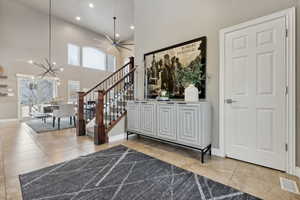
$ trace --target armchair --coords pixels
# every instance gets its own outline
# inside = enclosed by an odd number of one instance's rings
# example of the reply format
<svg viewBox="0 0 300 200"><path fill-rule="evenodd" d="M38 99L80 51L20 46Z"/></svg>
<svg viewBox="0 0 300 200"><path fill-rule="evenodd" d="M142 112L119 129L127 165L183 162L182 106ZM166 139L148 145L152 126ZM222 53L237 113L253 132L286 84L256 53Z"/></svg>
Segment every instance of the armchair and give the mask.
<svg viewBox="0 0 300 200"><path fill-rule="evenodd" d="M61 118L66 117L70 117L70 124L72 124L72 119L74 123L74 126L76 126L76 113L75 106L72 104L61 104L63 105L58 105L58 109L53 111L53 127L55 127L55 122L57 118L58 120L58 129L60 129L60 124Z"/></svg>

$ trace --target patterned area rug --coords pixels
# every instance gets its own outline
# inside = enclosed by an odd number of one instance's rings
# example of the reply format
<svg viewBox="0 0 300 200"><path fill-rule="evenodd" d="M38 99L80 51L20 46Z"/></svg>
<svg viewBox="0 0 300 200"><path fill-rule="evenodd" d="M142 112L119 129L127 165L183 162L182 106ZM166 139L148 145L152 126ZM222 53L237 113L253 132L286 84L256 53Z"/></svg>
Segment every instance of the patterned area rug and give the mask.
<svg viewBox="0 0 300 200"><path fill-rule="evenodd" d="M259 200L257 198L206 178L195 174L141 153L121 145L115 147L59 164L26 174L20 176L23 199L27 200L41 199L54 200L137 200L213 200Z"/></svg>
<svg viewBox="0 0 300 200"><path fill-rule="evenodd" d="M48 118L47 120L46 118L46 123L45 123L40 119L33 119L25 123L37 133L41 133L53 131L57 131L58 129L58 124L57 119L54 127L53 126L53 122L52 118ZM61 121L60 125L60 129L66 129L73 128L75 127L73 121L71 125L70 123L70 119L68 118L62 118Z"/></svg>

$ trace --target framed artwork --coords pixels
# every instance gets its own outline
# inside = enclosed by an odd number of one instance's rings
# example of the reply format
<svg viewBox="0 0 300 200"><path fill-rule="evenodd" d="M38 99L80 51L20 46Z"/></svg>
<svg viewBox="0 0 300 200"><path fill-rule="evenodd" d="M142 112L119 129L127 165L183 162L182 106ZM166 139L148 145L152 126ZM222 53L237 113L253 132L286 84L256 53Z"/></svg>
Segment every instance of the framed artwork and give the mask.
<svg viewBox="0 0 300 200"><path fill-rule="evenodd" d="M182 43L148 53L144 55L145 69L145 97L148 99L154 99L161 95L161 91L167 92L170 99L184 99L184 89L189 85L189 80L193 80L194 85L199 89L199 99L206 99L206 64L207 42L206 36Z"/></svg>

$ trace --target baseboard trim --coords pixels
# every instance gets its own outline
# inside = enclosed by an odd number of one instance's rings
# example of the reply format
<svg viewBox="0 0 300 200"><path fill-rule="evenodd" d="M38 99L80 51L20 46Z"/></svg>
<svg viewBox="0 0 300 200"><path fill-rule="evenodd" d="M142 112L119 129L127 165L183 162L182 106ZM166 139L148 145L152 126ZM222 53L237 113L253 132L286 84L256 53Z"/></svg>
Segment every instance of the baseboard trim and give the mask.
<svg viewBox="0 0 300 200"><path fill-rule="evenodd" d="M295 170L295 175L300 178L300 167L296 167Z"/></svg>
<svg viewBox="0 0 300 200"><path fill-rule="evenodd" d="M17 118L13 118L11 119L0 119L0 123L11 122L16 122L19 120Z"/></svg>
<svg viewBox="0 0 300 200"><path fill-rule="evenodd" d="M221 152L221 150L217 148L212 148L212 155L218 156L221 157L225 157Z"/></svg>
<svg viewBox="0 0 300 200"><path fill-rule="evenodd" d="M126 137L126 133L122 133L122 134L115 135L113 136L109 136L109 143L116 142L117 141L124 140Z"/></svg>

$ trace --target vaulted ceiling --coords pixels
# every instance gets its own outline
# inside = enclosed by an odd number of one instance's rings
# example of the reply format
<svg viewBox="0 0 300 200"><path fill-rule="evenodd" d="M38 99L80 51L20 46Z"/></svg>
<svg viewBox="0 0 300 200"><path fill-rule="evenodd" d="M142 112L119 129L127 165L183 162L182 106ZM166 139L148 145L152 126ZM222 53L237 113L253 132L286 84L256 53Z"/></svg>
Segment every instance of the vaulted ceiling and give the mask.
<svg viewBox="0 0 300 200"><path fill-rule="evenodd" d="M120 35L120 40L129 40L133 39L134 31L129 27L134 25L134 0L52 0L52 8L53 15L62 19L69 22L79 25L83 27L91 30L100 34L107 34L113 38L113 15L117 16L117 31ZM49 0L14 0L20 2L45 13L48 13L49 4ZM76 20L76 17L80 17L80 21ZM93 3L93 6L89 5Z"/></svg>

